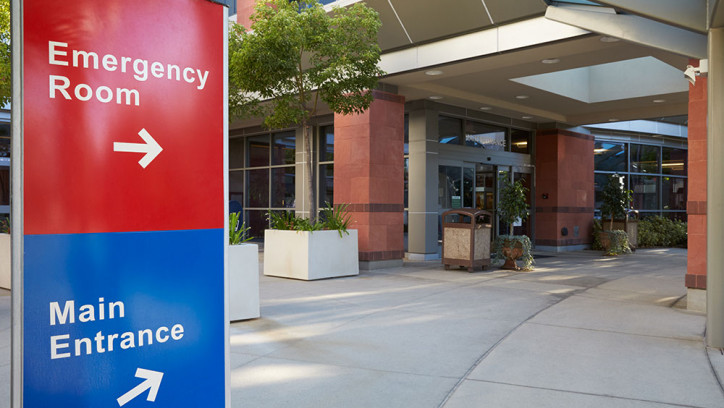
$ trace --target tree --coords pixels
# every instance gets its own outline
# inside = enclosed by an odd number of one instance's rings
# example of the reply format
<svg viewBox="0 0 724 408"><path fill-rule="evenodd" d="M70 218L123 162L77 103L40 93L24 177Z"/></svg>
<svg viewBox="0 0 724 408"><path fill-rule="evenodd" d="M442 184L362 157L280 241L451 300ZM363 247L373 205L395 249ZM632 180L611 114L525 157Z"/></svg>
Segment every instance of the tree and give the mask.
<svg viewBox="0 0 724 408"><path fill-rule="evenodd" d="M314 175L312 148L312 122L322 101L334 112L341 114L363 113L369 107L373 99L370 90L376 86L377 78L384 73L378 66L380 51L377 41L377 33L381 24L377 12L360 2L345 8L337 8L328 14L317 0L290 1L286 0L261 0L256 3L251 30L236 24L231 28L229 42L229 99L230 117L263 117L266 128L301 127L308 156L306 167L308 178L306 188L311 201L309 218L316 218L317 205L313 187Z"/></svg>
<svg viewBox="0 0 724 408"><path fill-rule="evenodd" d="M10 42L11 38L10 15L10 0L0 0L0 107L10 102L12 87L11 64L11 55Z"/></svg>
<svg viewBox="0 0 724 408"><path fill-rule="evenodd" d="M615 217L619 217L623 218L627 217L627 211L630 207L632 199L632 191L624 189L623 177L616 174L612 174L601 192L602 199L601 212L604 215L610 215L610 230L613 230L613 221Z"/></svg>
<svg viewBox="0 0 724 408"><path fill-rule="evenodd" d="M513 224L519 219L524 219L528 217L529 211L527 201L527 195L528 189L524 186L520 180L511 182L508 176L501 176L502 187L500 191L498 210L499 218L508 225L510 230L510 235L513 235Z"/></svg>

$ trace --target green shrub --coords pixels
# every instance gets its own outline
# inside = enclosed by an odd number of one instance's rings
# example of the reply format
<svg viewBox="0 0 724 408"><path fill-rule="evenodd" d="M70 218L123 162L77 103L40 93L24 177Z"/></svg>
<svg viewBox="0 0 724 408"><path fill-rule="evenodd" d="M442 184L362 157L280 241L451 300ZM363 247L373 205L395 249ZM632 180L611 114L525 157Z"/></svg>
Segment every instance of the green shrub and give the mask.
<svg viewBox="0 0 724 408"><path fill-rule="evenodd" d="M614 230L612 231L608 231L609 236L611 241L609 250L604 255L615 256L622 254L631 253L630 244L629 245L628 235L625 231L621 230Z"/></svg>
<svg viewBox="0 0 724 408"><path fill-rule="evenodd" d="M325 229L332 230L338 230L340 237L343 237L343 233L349 235L348 228L351 221L351 215L347 212L348 204L341 204L334 208L327 201L324 208L321 211L321 218Z"/></svg>
<svg viewBox="0 0 724 408"><path fill-rule="evenodd" d="M319 220L313 222L306 218L297 216L292 212L282 211L284 212L271 212L267 214L270 224L270 228L278 230L312 231L325 230L337 230L342 238L344 233L349 234L347 230L351 222L351 217L347 210L348 204L340 204L335 208L326 202L326 206L321 210L322 214Z"/></svg>
<svg viewBox="0 0 724 408"><path fill-rule="evenodd" d="M653 216L640 220L638 226L638 247L674 247L681 246L686 247L687 243L687 225L685 221L675 220L660 216Z"/></svg>
<svg viewBox="0 0 724 408"><path fill-rule="evenodd" d="M1 219L0 220L0 233L10 233L10 223L8 218L4 217Z"/></svg>
<svg viewBox="0 0 724 408"><path fill-rule="evenodd" d="M532 253L532 247L530 239L525 235L499 235L494 241L491 248L492 261L496 263L500 263L504 262L506 258L503 254L503 243L506 241L510 241L510 245L514 245L514 242L520 242L523 250L523 254L519 259L523 264L520 269L524 271L532 271L534 268L534 259Z"/></svg>
<svg viewBox="0 0 724 408"><path fill-rule="evenodd" d="M308 219L297 216L292 212L283 211L281 212L271 212L267 214L270 224L271 229L281 230L314 231L321 230L323 227L323 223L319 222L312 222Z"/></svg>
<svg viewBox="0 0 724 408"><path fill-rule="evenodd" d="M229 245L238 245L244 242L251 240L253 238L249 234L250 227L248 227L243 223L239 224L240 212L229 213Z"/></svg>
<svg viewBox="0 0 724 408"><path fill-rule="evenodd" d="M600 232L603 231L601 220L595 219L593 221L593 240L591 249L596 250L602 250L604 249L600 241Z"/></svg>

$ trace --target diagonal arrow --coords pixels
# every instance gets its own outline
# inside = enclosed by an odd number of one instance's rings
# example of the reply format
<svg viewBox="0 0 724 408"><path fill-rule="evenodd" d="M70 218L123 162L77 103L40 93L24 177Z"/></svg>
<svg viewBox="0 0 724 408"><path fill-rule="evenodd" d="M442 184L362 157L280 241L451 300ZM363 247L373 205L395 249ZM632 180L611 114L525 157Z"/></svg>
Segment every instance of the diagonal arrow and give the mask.
<svg viewBox="0 0 724 408"><path fill-rule="evenodd" d="M158 393L163 375L163 373L155 371L138 368L134 377L146 379L144 381L117 399L119 406L122 406L135 398L148 389L149 391L147 401L154 402Z"/></svg>
<svg viewBox="0 0 724 408"><path fill-rule="evenodd" d="M148 133L144 127L138 134L143 139L145 143L128 143L114 142L114 151L120 152L143 153L147 153L137 162L145 169L158 155L163 150L161 147L149 133Z"/></svg>

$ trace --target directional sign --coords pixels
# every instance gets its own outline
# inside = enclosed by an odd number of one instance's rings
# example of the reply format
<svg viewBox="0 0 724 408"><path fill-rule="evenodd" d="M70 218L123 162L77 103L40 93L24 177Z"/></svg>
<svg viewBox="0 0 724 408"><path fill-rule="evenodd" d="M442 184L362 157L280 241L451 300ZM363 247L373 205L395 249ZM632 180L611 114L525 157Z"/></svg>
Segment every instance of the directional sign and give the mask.
<svg viewBox="0 0 724 408"><path fill-rule="evenodd" d="M139 0L24 0L22 11L22 112L23 170L18 181L23 184L22 211L22 289L22 354L13 353L14 366L20 367L21 379L14 378L15 395L21 395L23 407L225 407L227 393L224 246L224 165L226 130L225 79L226 8L209 0L177 0L170 2Z"/></svg>
<svg viewBox="0 0 724 408"><path fill-rule="evenodd" d="M135 375L136 377L146 379L143 382L117 399L119 406L123 406L140 395L145 391L148 390L148 394L147 401L154 402L158 393L164 373L138 368Z"/></svg>
<svg viewBox="0 0 724 408"><path fill-rule="evenodd" d="M138 162L142 168L146 168L156 157L163 149L144 128L138 133L145 143L127 143L115 142L113 146L114 151L119 152L146 153Z"/></svg>

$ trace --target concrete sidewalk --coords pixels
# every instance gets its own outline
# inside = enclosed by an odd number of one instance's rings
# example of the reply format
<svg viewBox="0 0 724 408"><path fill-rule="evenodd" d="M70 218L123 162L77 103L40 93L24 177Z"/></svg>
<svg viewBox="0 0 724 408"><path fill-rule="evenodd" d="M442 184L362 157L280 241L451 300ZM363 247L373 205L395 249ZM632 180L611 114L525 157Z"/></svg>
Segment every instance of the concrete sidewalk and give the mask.
<svg viewBox="0 0 724 408"><path fill-rule="evenodd" d="M703 341L705 316L684 310L686 251L677 249L639 250L634 254L616 258L604 257L593 251L553 254L538 259L535 272L506 272L493 269L488 272L445 271L438 262L406 263L404 267L362 273L357 277L310 282L261 277L262 319L231 324L232 407L415 407L671 407L724 407L724 357L719 350L707 350Z"/></svg>
<svg viewBox="0 0 724 408"><path fill-rule="evenodd" d="M611 259L592 251L548 255L538 259L535 272L507 272L494 269L486 272L445 271L438 262L408 263L400 268L366 272L357 277L310 282L261 277L262 319L231 324L232 407L350 408L501 407L724 407L724 357L719 350L707 350L703 341L705 316L684 310L686 250L661 250L639 250L634 254ZM7 292L0 292L0 408L9 407L10 359L10 299Z"/></svg>

